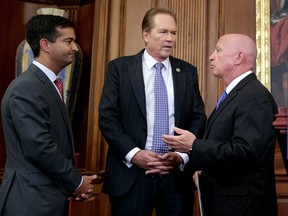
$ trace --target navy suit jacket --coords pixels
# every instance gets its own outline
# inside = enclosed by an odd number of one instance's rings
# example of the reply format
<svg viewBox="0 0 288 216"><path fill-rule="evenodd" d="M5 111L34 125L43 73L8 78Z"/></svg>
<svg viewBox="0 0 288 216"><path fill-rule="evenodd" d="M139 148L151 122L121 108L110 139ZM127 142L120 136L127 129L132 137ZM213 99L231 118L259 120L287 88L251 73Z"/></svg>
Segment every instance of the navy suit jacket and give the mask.
<svg viewBox="0 0 288 216"><path fill-rule="evenodd" d="M70 122L67 110L58 93L54 86L46 75L35 65L31 64L26 72L22 74L11 83L6 91L2 101L2 118L7 154L5 170L4 176L0 191L0 214L8 215L39 216L63 215L67 208L67 198L80 184L82 176L73 166L74 154L74 144Z"/></svg>
<svg viewBox="0 0 288 216"><path fill-rule="evenodd" d="M143 77L142 60L143 50L134 56L121 57L108 63L108 69L99 106L99 126L109 146L107 157L106 171L104 181L103 192L116 196L122 195L130 189L139 174L144 176L144 171L135 165L129 169L123 162L127 153L137 146L141 149L145 149L147 134L146 107L144 82ZM199 91L197 69L193 66L182 60L170 56L170 60L172 69L174 88L175 112L175 126L189 130L198 136L202 136L206 120L206 116L204 112L204 105ZM191 182L191 175L188 177Z"/></svg>
<svg viewBox="0 0 288 216"><path fill-rule="evenodd" d="M277 112L277 106L273 98L269 92L257 79L254 72L246 77L235 86L222 103L217 110L212 113L208 119L205 134L205 140L196 139L193 144L190 163L198 170L202 169L202 174L199 179L202 201L205 216L253 216L257 215L266 216L277 216L277 205L275 187L274 164L275 138L275 130L272 124L274 120L274 116Z"/></svg>

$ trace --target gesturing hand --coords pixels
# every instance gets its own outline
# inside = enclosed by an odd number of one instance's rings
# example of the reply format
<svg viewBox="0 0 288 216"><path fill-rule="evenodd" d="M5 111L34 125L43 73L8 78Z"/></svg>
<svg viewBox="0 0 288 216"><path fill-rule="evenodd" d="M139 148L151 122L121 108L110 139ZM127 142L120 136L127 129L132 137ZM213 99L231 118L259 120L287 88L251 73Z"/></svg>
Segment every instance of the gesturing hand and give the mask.
<svg viewBox="0 0 288 216"><path fill-rule="evenodd" d="M186 153L192 148L193 143L196 138L194 134L186 130L185 130L175 127L174 129L177 134L180 134L176 136L172 135L163 135L163 140L168 146L176 151Z"/></svg>

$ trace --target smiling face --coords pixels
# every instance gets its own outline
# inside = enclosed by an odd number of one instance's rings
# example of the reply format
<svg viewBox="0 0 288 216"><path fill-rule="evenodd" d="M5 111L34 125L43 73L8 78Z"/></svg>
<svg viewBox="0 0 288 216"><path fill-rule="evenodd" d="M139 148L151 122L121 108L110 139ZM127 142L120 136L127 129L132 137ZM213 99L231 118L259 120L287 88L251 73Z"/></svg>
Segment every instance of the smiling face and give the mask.
<svg viewBox="0 0 288 216"><path fill-rule="evenodd" d="M56 41L50 41L43 37L40 41L41 51L39 57L35 57L35 60L37 60L49 68L55 73L58 74L63 68L72 63L75 56L75 54L78 50L78 48L75 42L76 36L75 37L75 32L73 28L69 27L64 28L56 27L57 32L57 36L55 40Z"/></svg>
<svg viewBox="0 0 288 216"><path fill-rule="evenodd" d="M156 14L154 17L154 24L150 31L148 32L144 30L143 33L143 38L146 44L146 49L149 54L158 61L160 61L160 62L164 60L171 55L171 53L175 45L176 41L176 35L177 29L175 20L171 15L167 14Z"/></svg>
<svg viewBox="0 0 288 216"><path fill-rule="evenodd" d="M55 42L50 43L50 48L51 46L50 53L50 59L61 67L63 68L72 63L74 58L75 54L78 50L77 46L75 42L76 36L73 28L61 28L57 27L57 31L59 35L56 40Z"/></svg>

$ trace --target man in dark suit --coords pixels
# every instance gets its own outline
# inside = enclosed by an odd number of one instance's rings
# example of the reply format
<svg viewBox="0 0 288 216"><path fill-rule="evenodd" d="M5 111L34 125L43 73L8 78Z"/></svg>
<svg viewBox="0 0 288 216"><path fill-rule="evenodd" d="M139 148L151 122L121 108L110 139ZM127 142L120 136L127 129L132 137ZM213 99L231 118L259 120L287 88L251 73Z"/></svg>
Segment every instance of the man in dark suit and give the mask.
<svg viewBox="0 0 288 216"><path fill-rule="evenodd" d="M93 191L92 181L97 176L82 176L73 165L74 155L74 146L72 132L68 114L61 93L53 82L56 80L56 75L65 67L72 62L75 54L78 50L75 41L74 24L69 20L60 16L46 15L39 15L32 18L27 25L27 40L33 52L35 59L26 72L17 77L9 86L4 95L1 108L7 155L4 177L0 191L0 216L7 216L62 216L68 214L68 197L72 195L75 200L81 200L90 198Z"/></svg>
<svg viewBox="0 0 288 216"><path fill-rule="evenodd" d="M221 37L218 42L215 50L210 57L212 74L223 80L226 87L226 98L217 106L208 119L205 134L205 140L198 139L188 131L177 128L174 129L180 136L168 136L164 135L163 140L172 148L181 152L190 152L190 163L198 170L202 169L199 175L199 183L204 216L253 216L257 215L266 216L277 216L277 205L275 187L274 165L275 131L272 123L277 112L277 106L269 91L259 82L252 71L257 55L255 42L249 37L241 34L228 34Z"/></svg>
<svg viewBox="0 0 288 216"><path fill-rule="evenodd" d="M108 70L99 106L99 124L101 131L109 145L104 183L102 191L109 194L112 210L112 215L131 215L146 216L151 215L155 206L157 215L173 216L182 215L192 215L194 190L191 169L190 173L183 171L189 159L188 155L175 152L168 152L168 146L162 145L167 148L162 154L153 150L155 141L156 124L158 120L154 119L156 112L156 92L154 96L154 79L156 70L153 65L158 62L163 64L162 74L165 84L164 90L167 90L168 104L167 114L163 121L167 121L167 134L174 134L173 128L175 125L186 129L199 136L203 135L203 130L206 119L203 102L199 92L197 68L184 61L170 56L175 44L176 36L176 18L173 12L164 8L152 8L145 14L142 24L142 36L147 47L136 55L122 57L111 61L108 65ZM157 131L164 129L164 123L161 123ZM152 161L155 165L149 165Z"/></svg>

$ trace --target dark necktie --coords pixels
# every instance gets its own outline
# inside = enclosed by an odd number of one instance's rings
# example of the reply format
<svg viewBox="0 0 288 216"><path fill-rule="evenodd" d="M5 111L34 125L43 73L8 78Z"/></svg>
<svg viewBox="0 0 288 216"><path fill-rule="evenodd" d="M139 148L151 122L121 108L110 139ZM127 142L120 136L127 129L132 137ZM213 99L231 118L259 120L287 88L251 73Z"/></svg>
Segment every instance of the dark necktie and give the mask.
<svg viewBox="0 0 288 216"><path fill-rule="evenodd" d="M163 64L158 62L154 66L155 70L156 68L155 79L154 87L155 105L154 127L152 151L162 155L168 152L168 147L162 140L162 135L165 134L169 134L168 108L168 99L166 86L161 71L164 66Z"/></svg>
<svg viewBox="0 0 288 216"><path fill-rule="evenodd" d="M59 91L61 96L61 100L64 101L63 94L63 84L60 78L58 76L55 81L54 79L54 84L55 84Z"/></svg>
<svg viewBox="0 0 288 216"><path fill-rule="evenodd" d="M219 105L223 102L227 95L226 91L224 90L217 103L216 109L218 109Z"/></svg>

